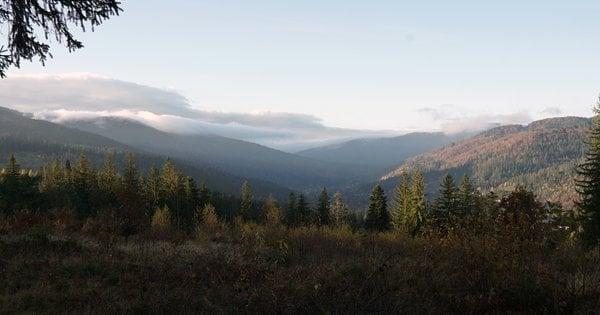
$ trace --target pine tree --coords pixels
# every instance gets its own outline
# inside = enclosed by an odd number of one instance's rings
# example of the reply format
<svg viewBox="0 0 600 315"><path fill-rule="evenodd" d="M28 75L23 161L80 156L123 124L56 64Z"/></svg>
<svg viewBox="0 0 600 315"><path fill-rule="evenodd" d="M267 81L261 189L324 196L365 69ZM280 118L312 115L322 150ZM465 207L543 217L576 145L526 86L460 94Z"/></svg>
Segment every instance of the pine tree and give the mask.
<svg viewBox="0 0 600 315"><path fill-rule="evenodd" d="M577 188L580 198L578 205L579 210L582 214L582 225L583 229L582 238L583 242L588 246L596 246L600 241L600 98L594 109L596 115L593 120L593 126L590 132L586 143L587 147L584 160L579 166L577 172L579 177L576 182Z"/></svg>
<svg viewBox="0 0 600 315"><path fill-rule="evenodd" d="M147 201L152 208L156 208L160 204L162 200L161 187L161 175L159 169L154 166L152 166L149 171L146 179L144 182L144 194Z"/></svg>
<svg viewBox="0 0 600 315"><path fill-rule="evenodd" d="M384 192L380 185L376 185L373 190L370 199L370 203L369 207L365 221L365 225L368 230L375 231L382 231L390 229L390 218L389 213L387 209L387 200Z"/></svg>
<svg viewBox="0 0 600 315"><path fill-rule="evenodd" d="M0 186L0 212L10 213L17 209L13 209L15 205L18 201L21 187L21 181L20 168L13 154L11 154L1 177L0 178L1 185Z"/></svg>
<svg viewBox="0 0 600 315"><path fill-rule="evenodd" d="M333 199L330 211L330 218L332 223L337 226L341 226L348 223L348 218L349 212L347 207L343 200L342 194L340 192L336 192L333 197Z"/></svg>
<svg viewBox="0 0 600 315"><path fill-rule="evenodd" d="M91 215L94 207L93 201L97 194L97 180L96 173L84 152L82 153L76 163L72 171L72 181L74 197L74 202L75 210L83 217L87 217Z"/></svg>
<svg viewBox="0 0 600 315"><path fill-rule="evenodd" d="M310 210L310 206L306 200L305 196L302 194L300 194L298 200L297 206L298 224L301 225L308 225L312 223Z"/></svg>
<svg viewBox="0 0 600 315"><path fill-rule="evenodd" d="M412 206L412 199L410 185L410 180L407 174L405 172L400 178L399 182L395 189L394 199L392 204L391 215L392 226L399 230L406 230L411 221L413 207Z"/></svg>
<svg viewBox="0 0 600 315"><path fill-rule="evenodd" d="M195 210L200 207L199 196L199 191L195 181L192 177L186 175L184 182L183 188L185 196L184 205L182 211L182 223L183 227L189 231L193 228L193 218Z"/></svg>
<svg viewBox="0 0 600 315"><path fill-rule="evenodd" d="M480 209L478 200L480 199L477 191L474 187L470 178L469 175L465 174L462 179L456 195L457 201L457 205L456 220L463 221L467 219L480 212Z"/></svg>
<svg viewBox="0 0 600 315"><path fill-rule="evenodd" d="M410 195L411 199L410 206L410 213L406 224L408 232L413 236L417 234L420 230L423 225L427 212L427 202L425 194L426 187L425 184L425 180L421 171L417 170L413 175L412 184Z"/></svg>
<svg viewBox="0 0 600 315"><path fill-rule="evenodd" d="M114 158L112 154L106 156L102 167L98 174L98 183L100 195L100 201L103 207L113 206L116 205L116 199L115 197L120 189L120 178L114 162Z"/></svg>
<svg viewBox="0 0 600 315"><path fill-rule="evenodd" d="M435 208L432 214L435 225L443 230L450 228L451 220L456 213L457 205L457 192L455 184L453 178L449 173L443 179L440 184L439 195L435 202Z"/></svg>
<svg viewBox="0 0 600 315"><path fill-rule="evenodd" d="M250 184L246 181L242 184L241 191L241 201L239 213L239 217L243 219L244 220L250 220L252 215L251 210L252 212L253 197L252 190Z"/></svg>
<svg viewBox="0 0 600 315"><path fill-rule="evenodd" d="M324 187L320 194L318 202L317 211L318 212L319 220L320 225L329 225L330 223L330 203L329 196L327 191Z"/></svg>
<svg viewBox="0 0 600 315"><path fill-rule="evenodd" d="M172 212L174 224L178 227L180 227L182 222L181 218L181 214L184 203L183 176L179 170L175 166L170 159L165 161L162 169L160 182L162 201L164 204L168 205Z"/></svg>
<svg viewBox="0 0 600 315"><path fill-rule="evenodd" d="M119 195L119 199L122 209L122 214L125 221L124 224L125 233L128 234L134 233L140 229L143 221L145 212L141 192L140 176L137 166L136 160L134 155L130 153L126 155L125 160L123 174L121 182L121 189Z"/></svg>

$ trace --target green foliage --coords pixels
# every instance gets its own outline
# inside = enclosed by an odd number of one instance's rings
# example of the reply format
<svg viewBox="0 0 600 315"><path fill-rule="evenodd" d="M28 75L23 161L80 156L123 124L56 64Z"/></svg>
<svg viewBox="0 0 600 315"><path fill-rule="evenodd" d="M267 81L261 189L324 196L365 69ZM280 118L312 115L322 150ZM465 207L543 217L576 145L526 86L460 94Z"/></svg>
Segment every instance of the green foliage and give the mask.
<svg viewBox="0 0 600 315"><path fill-rule="evenodd" d="M435 205L431 213L432 220L434 225L443 231L450 229L454 223L450 221L456 216L458 208L457 195L457 189L455 185L453 177L449 174L447 174L440 184L439 193L435 201Z"/></svg>
<svg viewBox="0 0 600 315"><path fill-rule="evenodd" d="M579 177L576 182L580 199L578 206L582 214L583 238L584 242L589 246L596 246L600 241L600 115L600 99L594 110L597 116L593 119L593 126L590 132L587 142L587 148L584 161L579 165L578 172Z"/></svg>
<svg viewBox="0 0 600 315"><path fill-rule="evenodd" d="M365 226L368 230L375 231L384 231L390 229L390 217L389 213L387 209L387 200L384 192L380 185L376 185L373 189L370 200L370 204L365 221Z"/></svg>

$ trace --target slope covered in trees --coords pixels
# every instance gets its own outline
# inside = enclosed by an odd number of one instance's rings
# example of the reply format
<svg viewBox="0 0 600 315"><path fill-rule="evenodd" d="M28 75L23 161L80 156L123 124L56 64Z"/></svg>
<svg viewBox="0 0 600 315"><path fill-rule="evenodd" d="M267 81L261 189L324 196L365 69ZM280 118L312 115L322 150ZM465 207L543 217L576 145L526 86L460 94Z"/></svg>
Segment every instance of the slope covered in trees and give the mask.
<svg viewBox="0 0 600 315"><path fill-rule="evenodd" d="M442 177L449 173L459 178L464 174L470 174L475 185L484 190L495 190L496 192L511 191L519 184L533 190L540 199L572 205L576 198L574 186L574 178L576 166L584 154L586 137L591 124L591 119L574 117L564 117L536 121L527 126L512 125L495 128L446 147L409 159L399 167L382 178L390 185L404 172L420 169L424 174L431 187L435 187Z"/></svg>
<svg viewBox="0 0 600 315"><path fill-rule="evenodd" d="M466 136L465 134L452 135L448 135L444 133L428 133L421 132L417 133L411 133L401 136L385 138L373 138L357 139L338 144L325 146L304 150L297 153L299 155L320 160L340 163L353 164L359 167L368 167L381 172L385 171L392 167L397 165L409 158L423 153L432 150L440 148L454 141L458 141Z"/></svg>
<svg viewBox="0 0 600 315"><path fill-rule="evenodd" d="M134 148L117 141L95 134L44 121L33 119L18 112L0 107L0 160L6 161L11 154L15 155L23 167L36 169L42 165L56 159L63 161L76 161L83 152L92 164L100 165L107 154L114 154L116 163L119 168L123 166L122 162L127 152L135 152L140 170L145 173L153 166L161 165L166 159L166 155L153 154L146 151ZM228 173L200 163L192 165L181 160L175 159L176 163L190 176L194 178L199 182L204 182L216 190L229 194L239 194L239 188L247 178L232 175ZM260 196L267 196L271 194L284 197L290 191L273 183L256 179L251 179L256 194Z"/></svg>
<svg viewBox="0 0 600 315"><path fill-rule="evenodd" d="M324 162L287 153L252 143L214 135L186 135L164 132L138 122L117 118L101 118L96 120L83 120L66 122L68 126L104 136L143 150L157 154L166 155L184 160L191 164L209 165L239 176L265 180L296 190L318 189L322 185L332 186L343 185L365 179L366 170L352 166L336 163Z"/></svg>

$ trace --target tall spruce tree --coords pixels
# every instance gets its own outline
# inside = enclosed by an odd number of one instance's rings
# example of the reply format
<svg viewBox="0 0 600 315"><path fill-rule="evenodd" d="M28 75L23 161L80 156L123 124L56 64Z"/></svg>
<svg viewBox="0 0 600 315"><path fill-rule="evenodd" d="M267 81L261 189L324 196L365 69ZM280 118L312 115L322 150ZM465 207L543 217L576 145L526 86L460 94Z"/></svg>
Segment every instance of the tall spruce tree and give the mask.
<svg viewBox="0 0 600 315"><path fill-rule="evenodd" d="M419 232L424 223L427 212L427 201L425 193L426 189L424 176L420 170L416 170L414 174L413 174L411 191L410 195L411 199L410 206L410 212L409 221L407 221L407 229L410 234L414 236Z"/></svg>
<svg viewBox="0 0 600 315"><path fill-rule="evenodd" d="M100 201L103 207L108 207L116 205L116 199L115 197L120 188L120 177L114 162L114 156L111 154L107 154L104 160L102 167L98 173L98 183L100 195Z"/></svg>
<svg viewBox="0 0 600 315"><path fill-rule="evenodd" d="M297 207L297 213L298 225L302 225L303 226L308 225L311 223L312 219L311 213L310 206L305 197L304 194L300 194L298 198Z"/></svg>
<svg viewBox="0 0 600 315"><path fill-rule="evenodd" d="M457 192L457 211L456 215L458 220L464 220L480 212L480 209L478 200L480 199L478 193L473 184L468 174L465 174L462 179Z"/></svg>
<svg viewBox="0 0 600 315"><path fill-rule="evenodd" d="M140 176L135 157L131 152L125 156L123 174L120 187L119 200L121 206L124 223L124 232L127 234L131 234L137 232L143 225L145 212L141 189Z"/></svg>
<svg viewBox="0 0 600 315"><path fill-rule="evenodd" d="M579 166L577 172L579 177L576 181L577 188L580 198L578 205L579 210L581 213L581 224L583 229L582 238L583 242L588 246L597 246L600 240L600 98L593 111L596 115L593 119L593 124L586 143L587 147L585 154L584 160Z"/></svg>
<svg viewBox="0 0 600 315"><path fill-rule="evenodd" d="M91 215L94 207L93 203L97 190L97 180L96 173L85 153L82 152L72 171L72 181L74 192L75 210L83 217L87 217Z"/></svg>
<svg viewBox="0 0 600 315"><path fill-rule="evenodd" d="M453 177L449 174L447 174L440 184L439 195L435 201L435 207L432 214L434 223L437 227L443 230L450 228L451 223L451 219L455 216L457 207L457 191Z"/></svg>
<svg viewBox="0 0 600 315"><path fill-rule="evenodd" d="M376 185L373 189L370 199L370 203L366 218L365 219L365 226L368 230L375 231L382 231L390 229L390 217L389 213L387 209L387 200L384 192L380 185Z"/></svg>
<svg viewBox="0 0 600 315"><path fill-rule="evenodd" d="M318 204L317 206L317 210L319 218L319 221L320 225L329 225L330 223L330 207L331 209L329 196L327 190L323 188L319 196Z"/></svg>
<svg viewBox="0 0 600 315"><path fill-rule="evenodd" d="M155 209L160 206L162 194L161 193L161 177L160 170L153 165L148 172L148 174L144 182L144 192L145 198L149 204L151 209Z"/></svg>
<svg viewBox="0 0 600 315"><path fill-rule="evenodd" d="M410 187L411 183L408 174L404 173L400 177L399 182L395 189L393 202L392 204L392 208L390 212L392 225L395 229L402 230L406 230L407 226L411 220L413 210L412 203L411 189Z"/></svg>

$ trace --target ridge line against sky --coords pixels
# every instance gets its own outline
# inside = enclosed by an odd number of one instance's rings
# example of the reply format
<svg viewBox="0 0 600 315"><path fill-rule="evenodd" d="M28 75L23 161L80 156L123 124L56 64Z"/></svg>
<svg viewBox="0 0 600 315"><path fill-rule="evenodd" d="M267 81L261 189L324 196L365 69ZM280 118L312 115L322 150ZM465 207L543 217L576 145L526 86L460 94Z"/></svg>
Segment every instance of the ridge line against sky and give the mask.
<svg viewBox="0 0 600 315"><path fill-rule="evenodd" d="M316 116L303 113L283 113L267 111L262 112L242 113L203 110L194 107L185 96L174 90L157 88L88 73L14 75L2 81L0 85L0 105L31 114L36 118L61 123L77 120L97 120L101 118L114 117L129 119L143 123L164 131L185 134L214 134L253 142L288 151L294 151L325 144L335 143L356 138L393 136L415 131L442 131L449 133L469 132L483 130L493 126L507 124L527 124L533 120L532 115L525 111L504 115L490 115L458 116L456 106L446 105L437 108L429 107L418 109L419 114L430 117L439 128L415 130L373 130L330 127L326 125ZM561 115L560 109L550 107L544 114L551 116Z"/></svg>
<svg viewBox="0 0 600 315"><path fill-rule="evenodd" d="M495 123L524 123L542 118L561 115L589 116L600 87L600 61L595 55L600 49L600 23L596 16L600 9L600 3L589 1L522 1L510 0L499 2L427 0L416 2L386 0L360 1L325 0L287 1L268 0L188 1L130 0L123 3L124 12L91 32L78 34L86 47L71 54L57 46L53 48L54 58L43 67L37 63L26 63L8 73L9 79L0 81L0 87L11 85L10 77L88 72L112 82L116 80L131 88L134 81L143 87L171 87L160 97L173 97L176 104L182 98L203 112L246 113L299 113L330 129L396 131L439 130L456 131L480 128ZM299 140L289 141L291 129L280 127L278 140L256 140L265 144L282 148ZM60 107L66 110L83 110L76 104ZM108 106L93 109L107 112ZM308 142L317 143L316 135Z"/></svg>

